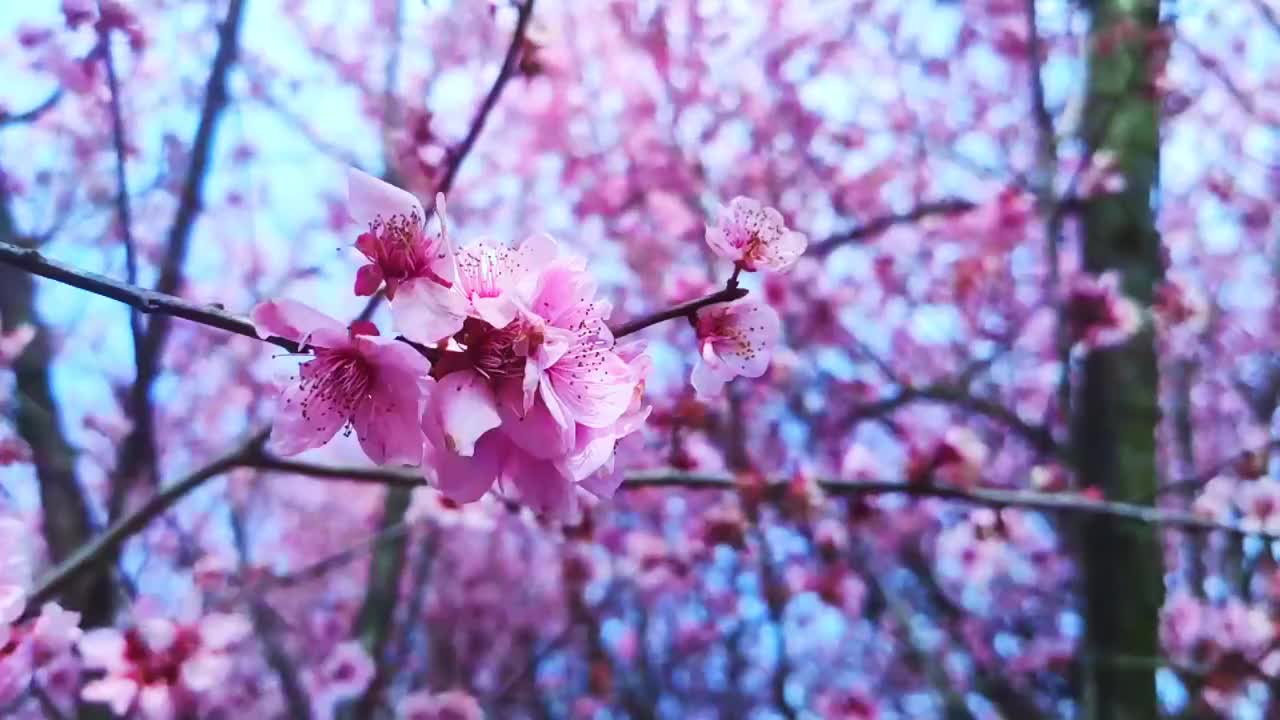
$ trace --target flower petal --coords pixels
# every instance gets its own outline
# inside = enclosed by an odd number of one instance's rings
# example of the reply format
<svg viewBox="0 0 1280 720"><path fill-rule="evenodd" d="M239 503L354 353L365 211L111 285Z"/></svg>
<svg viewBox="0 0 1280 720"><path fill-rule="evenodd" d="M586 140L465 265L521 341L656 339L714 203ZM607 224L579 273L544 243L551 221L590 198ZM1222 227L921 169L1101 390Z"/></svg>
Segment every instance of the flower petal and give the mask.
<svg viewBox="0 0 1280 720"><path fill-rule="evenodd" d="M360 445L370 460L378 464L401 464L416 465L421 461L423 442L421 426L421 401L416 376L385 367L379 374L377 382L371 390L369 396L356 407L352 420Z"/></svg>
<svg viewBox="0 0 1280 720"><path fill-rule="evenodd" d="M727 377L723 374L715 370L704 359L699 358L695 364L690 380L692 386L700 398L712 398L719 397L723 390L723 386L728 380L732 379L732 375Z"/></svg>
<svg viewBox="0 0 1280 720"><path fill-rule="evenodd" d="M281 396L278 413L272 427L270 443L275 452L288 456L325 445L349 419L346 410L341 406L339 398L309 392L299 383L294 383L286 388Z"/></svg>
<svg viewBox="0 0 1280 720"><path fill-rule="evenodd" d="M449 374L439 381L429 401L435 406L427 411L436 411L445 449L462 456L469 456L473 454L477 440L487 432L498 427L501 421L493 391L484 377L473 371L467 370Z"/></svg>
<svg viewBox="0 0 1280 720"><path fill-rule="evenodd" d="M368 264L359 268L356 275L354 290L355 294L361 296L369 296L374 294L382 284L383 280L383 274L379 265L373 264Z"/></svg>
<svg viewBox="0 0 1280 720"><path fill-rule="evenodd" d="M354 168L349 168L347 173L348 189L348 211L353 221L363 226L368 226L379 218L385 221L397 216L412 217L416 214L419 224L425 220L425 214L421 204L415 196L401 189Z"/></svg>
<svg viewBox="0 0 1280 720"><path fill-rule="evenodd" d="M121 668L124 664L124 657L126 644L123 636L119 631L112 628L96 628L88 631L83 635L77 644L77 649L86 668L95 669L111 670Z"/></svg>
<svg viewBox="0 0 1280 720"><path fill-rule="evenodd" d="M419 343L430 345L449 337L461 329L467 314L467 303L465 298L453 289L447 288L428 278L416 278L400 285L391 305L391 312L396 330L407 338Z"/></svg>
<svg viewBox="0 0 1280 720"><path fill-rule="evenodd" d="M571 519L577 508L573 485L560 471L552 461L536 459L517 452L509 461L503 472L504 487L513 486L520 502L531 507L535 512L554 519Z"/></svg>
<svg viewBox="0 0 1280 720"><path fill-rule="evenodd" d="M449 499L458 503L468 503L480 499L493 485L497 478L508 443L497 433L486 434L477 441L472 456L464 457L445 449L438 423L424 422L424 431L428 441L428 449L424 459L424 470L433 475L435 486Z"/></svg>
<svg viewBox="0 0 1280 720"><path fill-rule="evenodd" d="M107 704L115 715L124 716L132 705L139 689L137 683L124 677L109 676L86 683L81 692L81 698L87 702Z"/></svg>
<svg viewBox="0 0 1280 720"><path fill-rule="evenodd" d="M345 343L347 335L346 328L336 320L302 303L286 299L262 302L252 310L251 317L258 335L263 338L275 336L295 341L305 345L313 345L321 347L335 347Z"/></svg>

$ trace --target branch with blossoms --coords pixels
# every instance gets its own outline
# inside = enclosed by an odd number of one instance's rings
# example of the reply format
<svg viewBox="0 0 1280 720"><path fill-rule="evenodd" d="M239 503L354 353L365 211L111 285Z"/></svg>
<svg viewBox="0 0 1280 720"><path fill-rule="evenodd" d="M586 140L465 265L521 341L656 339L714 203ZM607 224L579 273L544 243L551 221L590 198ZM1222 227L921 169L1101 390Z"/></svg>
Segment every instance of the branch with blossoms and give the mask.
<svg viewBox="0 0 1280 720"><path fill-rule="evenodd" d="M264 433L257 433L235 450L215 460L162 490L48 573L28 595L28 611L56 595L67 583L108 555L199 486L217 476L238 468L282 473L324 480L372 483L412 489L431 486L420 473L409 468L336 466L280 458L263 449ZM863 482L817 479L814 484L828 496L852 499L888 495L903 495L914 498L946 500L970 505L1102 517L1193 533L1219 533L1238 538L1256 538L1269 542L1280 541L1280 533L1259 531L1189 513L1164 510L1147 505L1101 500L1082 493L961 487L929 483ZM664 489L718 492L741 492L747 487L730 475L685 472L668 468L628 473L618 489L624 492ZM408 532L408 525L396 525L357 545L291 575L262 582L261 587L290 586L310 579ZM769 500L782 500L795 486L785 478L755 484L750 488Z"/></svg>
<svg viewBox="0 0 1280 720"><path fill-rule="evenodd" d="M550 236L534 235L513 249L484 241L456 249L449 237L443 195L437 198L438 229L428 233L424 207L412 195L354 169L348 176L352 218L365 227L354 245L369 261L355 273L355 294L386 293L399 335L385 338L373 323L359 320L348 328L295 300L261 302L249 318L84 271L46 258L37 250L0 243L0 262L125 303L146 314L182 318L268 342L311 359L302 364L296 383L285 391L271 440L276 454L287 456L324 445L343 427L354 431L367 456L380 465L418 465L455 502L472 502L495 486L544 513L566 517L576 512L576 488L607 498L621 479L611 468L615 442L639 429L649 412L640 392L650 363L636 344L618 345L619 339L666 320L685 318L694 326L700 351L690 383L701 394L714 397L733 377L761 377L781 332L777 314L767 305L747 299L737 281L743 272L787 269L806 248L805 236L787 229L779 213L745 198L736 198L707 229L707 243L736 268L722 291L610 328L608 303L595 299L596 284L582 259L566 254Z"/></svg>

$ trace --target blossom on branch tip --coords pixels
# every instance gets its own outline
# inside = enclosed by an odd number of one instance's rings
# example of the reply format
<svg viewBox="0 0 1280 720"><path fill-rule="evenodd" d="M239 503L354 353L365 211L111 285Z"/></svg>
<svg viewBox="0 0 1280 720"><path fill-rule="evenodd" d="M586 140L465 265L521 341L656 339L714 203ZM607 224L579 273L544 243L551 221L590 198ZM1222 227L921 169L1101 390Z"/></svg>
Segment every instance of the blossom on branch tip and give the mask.
<svg viewBox="0 0 1280 720"><path fill-rule="evenodd" d="M348 169L348 191L349 213L354 221L368 228L358 236L355 246L369 261L357 271L355 289L356 295L372 295L385 284L387 297L393 301L400 284L423 277L445 287L450 287L452 274L452 253L448 246L444 199L441 194L436 200L436 212L441 227L437 234L428 234L425 229L426 217L421 204L412 194L355 169Z"/></svg>
<svg viewBox="0 0 1280 720"><path fill-rule="evenodd" d="M778 271L787 270L805 251L808 241L804 234L788 229L781 214L772 207L765 207L755 200L740 196L734 198L728 206L720 209L715 223L706 226L706 242L717 255L733 261L747 271L765 270Z"/></svg>
<svg viewBox="0 0 1280 720"><path fill-rule="evenodd" d="M771 353L781 337L781 324L776 312L769 305L747 298L728 303L714 304L697 311L694 321L699 347L699 356L691 377L691 383L701 397L715 397L720 393L725 383L738 376L757 378L768 369Z"/></svg>
<svg viewBox="0 0 1280 720"><path fill-rule="evenodd" d="M407 344L380 336L372 323L356 323L348 330L335 320L300 303L288 300L262 302L251 315L260 336L279 336L313 348L314 358L300 365L298 377L282 394L280 412L272 430L273 449L287 456L325 445L343 426L353 428L365 453L376 463L416 464L421 457L422 439L419 427L420 403L428 366L424 357Z"/></svg>

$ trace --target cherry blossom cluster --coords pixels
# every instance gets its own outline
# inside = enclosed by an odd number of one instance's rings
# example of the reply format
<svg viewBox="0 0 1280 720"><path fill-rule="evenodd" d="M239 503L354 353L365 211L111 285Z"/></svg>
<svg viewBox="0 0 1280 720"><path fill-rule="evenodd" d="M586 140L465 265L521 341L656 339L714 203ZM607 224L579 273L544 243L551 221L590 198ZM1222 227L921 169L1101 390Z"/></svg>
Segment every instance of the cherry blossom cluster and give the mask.
<svg viewBox="0 0 1280 720"><path fill-rule="evenodd" d="M13 516L0 516L0 546L6 550L0 557L0 713L23 697L35 685L50 696L69 694L77 687L79 670L72 650L81 636L79 613L67 611L56 603L45 603L35 617L26 619L29 591L35 562L34 551L30 544L31 530L23 520Z"/></svg>
<svg viewBox="0 0 1280 720"><path fill-rule="evenodd" d="M473 502L497 485L505 495L550 516L569 517L576 513L579 488L598 498L609 498L622 480L612 461L616 443L640 429L651 410L641 397L650 362L639 342L620 342L607 323L611 312L585 262L547 234L532 235L513 247L486 238L455 248L449 235L443 194L436 197L437 230L428 231L427 212L413 195L354 169L348 177L350 215L363 229L354 244L367 261L356 273L354 292L362 296L386 293L397 335L385 336L373 322L359 321L347 326L295 300L272 300L256 306L252 317L260 334L295 340L313 355L282 395L272 440L278 452L291 455L326 444L340 430L354 431L367 457L379 464L422 465L425 474L452 502ZM701 395L713 396L733 377L761 377L781 334L779 318L769 305L741 297L730 302L707 304L687 316L695 328L700 352L690 382ZM715 253L734 262L733 289L741 271L786 270L808 244L804 235L787 229L779 212L739 196L707 227L706 241Z"/></svg>

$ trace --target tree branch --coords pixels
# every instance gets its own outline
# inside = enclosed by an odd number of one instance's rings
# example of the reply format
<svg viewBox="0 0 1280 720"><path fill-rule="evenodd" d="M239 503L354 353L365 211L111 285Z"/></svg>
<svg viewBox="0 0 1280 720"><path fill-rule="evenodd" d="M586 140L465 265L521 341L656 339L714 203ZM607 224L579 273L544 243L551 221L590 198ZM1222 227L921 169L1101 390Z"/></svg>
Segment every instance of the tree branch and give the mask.
<svg viewBox="0 0 1280 720"><path fill-rule="evenodd" d="M749 293L746 289L734 286L725 288L700 298L676 306L672 308L629 321L610 329L615 339L624 337L656 324L680 317L693 318L696 312L702 308L713 304L729 302L740 299Z"/></svg>
<svg viewBox="0 0 1280 720"><path fill-rule="evenodd" d="M246 0L229 0L227 12L219 31L219 43L213 59L191 153L191 160L186 172L155 288L158 292L173 295L180 289L184 266L196 220L203 207L203 186L212 158L216 127L228 99L227 80L237 55L239 30ZM135 427L126 438L118 455L108 506L109 516L114 518L121 512L137 468L155 466L155 449L150 402L151 389L160 371L160 355L170 329L169 316L159 315L148 325L138 357L137 372L129 397L129 408Z"/></svg>
<svg viewBox="0 0 1280 720"><path fill-rule="evenodd" d="M1222 532L1235 537L1256 537L1266 541L1280 541L1280 533L1253 532L1228 524L1205 519L1189 513L1168 511L1135 503L1093 500L1075 493L1054 493L1024 490L972 489L935 485L886 482L853 482L822 480L819 485L828 495L847 498L891 494L900 494L913 497L949 500L980 506L1078 514L1099 517L1109 517L1123 521L1189 532ZM689 473L671 470L654 470L630 474L622 486L622 490L637 490L651 488L672 488L690 490L730 490L738 487L732 478L724 475ZM775 493L786 493L787 483L780 480L767 485L767 491Z"/></svg>
<svg viewBox="0 0 1280 720"><path fill-rule="evenodd" d="M517 22L498 74L472 120L467 132L460 144L449 152L445 167L445 172L436 190L448 196L463 162L470 153L478 139L491 113L515 69L528 25L533 13L535 0L525 0L519 6ZM356 321L369 321L386 296L380 291L372 296L358 315Z"/></svg>
<svg viewBox="0 0 1280 720"><path fill-rule="evenodd" d="M259 453L268 433L263 431L254 434L251 438L232 451L158 492L140 507L115 522L101 534L78 549L44 576L27 597L27 612L33 610L52 597L81 573L112 556L125 541L145 528L148 524L206 481L233 468L250 464Z"/></svg>
<svg viewBox="0 0 1280 720"><path fill-rule="evenodd" d="M196 304L175 296L142 288L94 273L77 269L69 265L48 258L36 250L0 241L0 262L43 277L130 305L145 314L176 317L248 337L260 339L283 348L292 353L305 352L304 348L294 341L278 337L260 338L250 320L226 311L219 307Z"/></svg>
<svg viewBox="0 0 1280 720"><path fill-rule="evenodd" d="M867 221L849 231L831 236L817 243L809 249L809 255L822 258L841 246L869 239L899 225L914 223L926 218L938 216L948 217L965 214L979 206L974 201L955 198L923 203L902 213L893 213L877 217Z"/></svg>
<svg viewBox="0 0 1280 720"><path fill-rule="evenodd" d="M58 88L45 100L31 109L21 113L11 114L0 110L0 129L9 126L30 123L34 122L57 105L63 94L62 88Z"/></svg>
<svg viewBox="0 0 1280 720"><path fill-rule="evenodd" d="M489 116L514 72L527 29L533 13L535 0L525 0L519 4L517 21L500 70L491 87L478 109L463 140L453 152L437 191L446 194L450 191L463 162L480 136Z"/></svg>
<svg viewBox="0 0 1280 720"><path fill-rule="evenodd" d="M1209 520L1189 513L1168 511L1142 504L1094 500L1079 494L979 488L967 489L950 486L893 482L848 482L839 480L824 479L817 481L824 492L833 497L859 497L892 494L949 500L975 505L999 508L1007 507L1044 512L1056 512L1110 517L1125 521L1191 532L1222 532L1237 537L1257 537L1267 541L1280 541L1280 533L1252 532L1230 524ZM353 479L408 487L426 484L417 470L406 468L374 468L340 467L297 461L282 461L263 452L242 466L275 470L324 479ZM732 491L740 487L732 476L712 473L694 473L668 469L631 472L621 486L622 492L661 488L700 491ZM787 492L788 482L785 478L766 484L767 493L781 494Z"/></svg>

